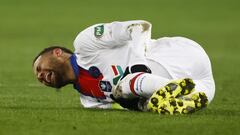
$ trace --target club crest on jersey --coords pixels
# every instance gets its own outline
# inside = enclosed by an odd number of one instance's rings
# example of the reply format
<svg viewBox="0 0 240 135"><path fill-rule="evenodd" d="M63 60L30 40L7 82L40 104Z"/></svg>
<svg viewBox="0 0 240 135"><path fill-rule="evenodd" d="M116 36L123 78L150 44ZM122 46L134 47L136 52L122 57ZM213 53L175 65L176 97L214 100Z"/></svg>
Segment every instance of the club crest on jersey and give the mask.
<svg viewBox="0 0 240 135"><path fill-rule="evenodd" d="M115 86L119 80L123 75L124 73L121 67L122 66L116 65L112 65L112 70L114 74L113 83Z"/></svg>
<svg viewBox="0 0 240 135"><path fill-rule="evenodd" d="M104 31L104 25L98 25L100 26L96 26L94 29L94 33L95 37L99 38L103 35Z"/></svg>
<svg viewBox="0 0 240 135"><path fill-rule="evenodd" d="M100 81L100 84L99 85L102 91L107 92L111 92L112 88L111 84L109 83L111 82L105 81Z"/></svg>

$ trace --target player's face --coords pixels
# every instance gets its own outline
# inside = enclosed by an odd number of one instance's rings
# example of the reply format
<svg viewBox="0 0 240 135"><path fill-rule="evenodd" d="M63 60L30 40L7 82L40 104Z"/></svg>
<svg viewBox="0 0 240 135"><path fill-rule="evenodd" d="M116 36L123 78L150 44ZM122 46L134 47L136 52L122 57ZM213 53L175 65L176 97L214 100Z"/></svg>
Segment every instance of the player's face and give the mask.
<svg viewBox="0 0 240 135"><path fill-rule="evenodd" d="M46 54L38 57L38 58L35 62L33 66L33 69L36 76L39 81L47 86L53 87L56 88L61 88L61 87L66 85L65 81L63 77L64 69L64 64L59 57L56 57L50 54Z"/></svg>

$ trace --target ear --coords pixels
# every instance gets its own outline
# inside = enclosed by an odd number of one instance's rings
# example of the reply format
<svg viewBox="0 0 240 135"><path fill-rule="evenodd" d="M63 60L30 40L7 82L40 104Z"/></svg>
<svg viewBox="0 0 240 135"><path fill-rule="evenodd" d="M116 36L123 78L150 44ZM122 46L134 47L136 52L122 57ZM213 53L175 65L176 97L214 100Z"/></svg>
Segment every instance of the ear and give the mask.
<svg viewBox="0 0 240 135"><path fill-rule="evenodd" d="M53 55L57 56L57 57L61 56L63 52L62 49L58 48L55 48L53 51Z"/></svg>

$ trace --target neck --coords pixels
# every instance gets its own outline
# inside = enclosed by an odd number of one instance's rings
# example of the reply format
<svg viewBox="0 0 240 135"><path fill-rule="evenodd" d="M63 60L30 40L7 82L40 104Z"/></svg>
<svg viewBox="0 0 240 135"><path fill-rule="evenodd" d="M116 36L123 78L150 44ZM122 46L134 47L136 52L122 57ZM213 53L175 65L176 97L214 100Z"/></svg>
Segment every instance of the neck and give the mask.
<svg viewBox="0 0 240 135"><path fill-rule="evenodd" d="M73 69L70 61L70 58L72 54L66 54L66 58L67 58L65 62L66 62L66 76L67 82L71 83L75 82L77 78L76 77Z"/></svg>

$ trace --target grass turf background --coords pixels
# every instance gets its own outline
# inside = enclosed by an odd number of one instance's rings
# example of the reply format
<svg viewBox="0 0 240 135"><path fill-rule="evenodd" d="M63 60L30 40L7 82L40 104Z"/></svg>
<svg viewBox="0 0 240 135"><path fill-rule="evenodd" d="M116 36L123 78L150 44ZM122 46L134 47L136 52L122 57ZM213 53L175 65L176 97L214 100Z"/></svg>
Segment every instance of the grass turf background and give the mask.
<svg viewBox="0 0 240 135"><path fill-rule="evenodd" d="M89 0L85 1L81 0L40 0L1 0L0 3L0 135L39 135L90 134L170 134L239 134L240 106L239 102L240 98L239 82L240 72L239 68L240 64L240 46L239 42L240 32L240 9L238 0L203 0L199 1L187 0L124 0L117 1L111 0ZM153 23L153 38L168 36L183 36L188 37L200 43L205 49L209 55L212 61L213 70L216 82L216 95L214 100L207 109L191 115L181 116L159 116L155 114L125 111L107 110L91 110L81 108L79 104L79 95L70 85L57 92L53 89L45 87L39 84L34 77L31 69L32 61L36 54L43 48L53 44L60 44L72 49L72 43L77 33L90 25L101 22L109 22L119 20L131 20L133 19L144 19Z"/></svg>

